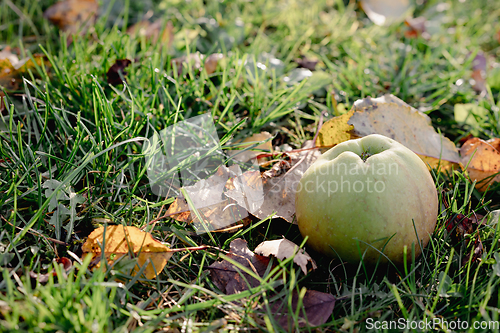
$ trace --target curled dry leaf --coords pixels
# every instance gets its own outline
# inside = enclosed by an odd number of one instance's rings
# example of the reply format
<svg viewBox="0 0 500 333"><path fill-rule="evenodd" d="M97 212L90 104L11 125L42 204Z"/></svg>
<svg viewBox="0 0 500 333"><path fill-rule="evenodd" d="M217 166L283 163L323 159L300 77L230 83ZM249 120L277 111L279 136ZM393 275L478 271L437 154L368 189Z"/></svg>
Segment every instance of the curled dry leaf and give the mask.
<svg viewBox="0 0 500 333"><path fill-rule="evenodd" d="M44 13L44 17L60 28L61 30L66 31L72 34L76 33L80 30L85 31L92 24L93 24L97 15L99 6L97 0L65 0L56 3L48 8Z"/></svg>
<svg viewBox="0 0 500 333"><path fill-rule="evenodd" d="M465 142L460 150L461 160L462 164L467 167L467 171L472 181L477 181L476 186L477 189L482 192L486 191L493 182L500 182L500 155L500 150L497 149L500 147L500 139L493 139L486 141L476 138L472 138Z"/></svg>
<svg viewBox="0 0 500 333"><path fill-rule="evenodd" d="M94 260L98 260L102 255L102 249L104 252L104 256L108 261L109 265L124 256L131 255L137 258L137 264L130 273L133 277L139 271L141 267L147 264L144 274L147 279L153 279L162 271L173 252L169 248L153 238L150 234L135 227L129 226L115 225L95 229L88 237L87 241L82 245L82 252L93 256ZM100 262L97 266L99 268Z"/></svg>
<svg viewBox="0 0 500 333"><path fill-rule="evenodd" d="M192 218L189 206L186 200L182 197L177 197L174 201L169 207L166 212L167 215L173 214L169 217L178 221L183 222L190 223L192 220Z"/></svg>
<svg viewBox="0 0 500 333"><path fill-rule="evenodd" d="M474 263L480 259L483 253L483 245L479 233L473 234L479 226L486 223L485 217L479 214L474 214L469 218L462 214L456 214L455 216L450 218L446 223L447 232L451 234L451 238L455 244L459 243L474 234L472 241L473 241L474 245L472 253L468 252L462 259L462 264L465 265L470 261Z"/></svg>
<svg viewBox="0 0 500 333"><path fill-rule="evenodd" d="M256 189L254 184L260 180L262 184L263 197L255 195L253 196L248 196L244 198L236 196L233 191L226 192L226 196L233 199L241 205L247 202L252 207L259 207L254 211L250 213L260 219L266 218L276 212L275 217L280 217L289 222L293 222L293 217L295 213L295 197L296 189L301 178L304 173L309 167L321 154L317 149L312 149L299 152L287 152L291 159L290 168L286 173L276 177L263 179L260 175L241 180L245 187ZM303 148L313 148L314 144L310 141L307 141Z"/></svg>
<svg viewBox="0 0 500 333"><path fill-rule="evenodd" d="M227 260L222 260L209 266L210 274L215 285L225 294L232 294L247 290L250 288L257 287L260 283L258 279L242 271ZM233 240L230 244L230 253L226 256L233 260L252 271L258 276L263 277L266 271L270 261L269 258L255 254L248 249L246 241L240 238Z"/></svg>
<svg viewBox="0 0 500 333"><path fill-rule="evenodd" d="M291 309L288 308L289 301L286 297L275 301L272 305L272 311L275 315L275 319L277 319L279 324L289 332L294 331L294 322L292 313L298 313L298 321L299 327L310 326L317 326L325 324L332 314L337 298L330 294L312 290L307 290L302 300L302 308L297 312L299 298L299 294L295 290L291 296Z"/></svg>
<svg viewBox="0 0 500 333"><path fill-rule="evenodd" d="M32 271L31 270L29 274L31 278L35 279L39 282L42 283L46 283L49 279L50 274L54 277L56 277L57 276L56 271L48 272L50 273L40 274L36 273ZM65 257L61 257L56 260L56 263L62 266L63 272L64 275L68 273L72 267L72 261L69 259Z"/></svg>
<svg viewBox="0 0 500 333"><path fill-rule="evenodd" d="M288 240L283 238L284 239L263 242L255 248L254 252L261 255L268 256L272 255L281 260L294 256L293 261L299 266L300 266L305 275L307 272L307 264L310 262L314 271L317 267L313 259L304 250L299 248L296 244Z"/></svg>
<svg viewBox="0 0 500 333"><path fill-rule="evenodd" d="M294 62L297 63L298 67L301 68L309 69L310 71L314 71L316 68L317 63L318 65L319 60L317 59L311 59L307 57L303 56L302 55L299 59L295 59Z"/></svg>
<svg viewBox="0 0 500 333"><path fill-rule="evenodd" d="M131 60L127 59L117 59L113 65L111 66L106 75L107 75L107 81L110 85L114 85L115 86L123 83L122 77L126 77L124 76L127 75L127 72L123 70L131 64Z"/></svg>
<svg viewBox="0 0 500 333"><path fill-rule="evenodd" d="M236 197L246 198L248 196L254 198L249 201L252 205L258 202L259 178L253 187L248 186L246 179L259 171L248 171L242 174L240 170L235 166L230 167L220 166L215 174L211 176L207 179L198 181L195 185L183 187L193 204L191 208L184 197L180 196L171 204L166 213L171 214L171 218L184 222L195 224L195 228L200 232L205 232L205 227L210 231L236 231L236 228L226 228L237 223L240 227L249 223L248 212L255 210L251 206L247 206L245 200L238 201L240 205L232 199L228 199L223 192L230 187ZM205 226L200 222L196 212L202 217ZM260 185L260 190L262 194L262 184Z"/></svg>
<svg viewBox="0 0 500 333"><path fill-rule="evenodd" d="M35 63L28 57L20 60L16 54L12 53L10 47L7 47L0 52L0 85L4 88L9 91L13 91L18 90L22 82L22 77L27 74L29 70L35 70ZM34 55L34 59L37 65L41 66L44 61L43 56L39 55Z"/></svg>
<svg viewBox="0 0 500 333"><path fill-rule="evenodd" d="M135 24L127 29L127 33L131 35L144 36L145 39L150 40L152 44L161 43L162 47L164 44L168 49L172 45L174 38L174 29L173 24L169 21L165 24L163 19L161 18L153 22L146 20L141 21Z"/></svg>
<svg viewBox="0 0 500 333"><path fill-rule="evenodd" d="M411 5L409 0L361 0L360 4L362 8L371 21L376 24L382 26L386 26L391 24L397 22L403 21L406 15L411 10Z"/></svg>

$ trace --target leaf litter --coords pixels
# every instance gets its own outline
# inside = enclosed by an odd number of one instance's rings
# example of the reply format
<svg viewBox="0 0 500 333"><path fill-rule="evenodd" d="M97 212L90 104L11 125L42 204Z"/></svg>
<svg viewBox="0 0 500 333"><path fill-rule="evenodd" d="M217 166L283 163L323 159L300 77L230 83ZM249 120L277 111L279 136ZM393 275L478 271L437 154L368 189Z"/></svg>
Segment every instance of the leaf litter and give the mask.
<svg viewBox="0 0 500 333"><path fill-rule="evenodd" d="M44 12L43 16L61 29L71 34L75 34L80 31L83 33L94 23L97 17L99 6L97 0L64 0L58 2L51 6Z"/></svg>
<svg viewBox="0 0 500 333"><path fill-rule="evenodd" d="M393 95L385 95L378 98L369 97L355 102L352 110L348 113L325 122L318 135L318 144L337 144L347 140L366 136L372 134L381 134L396 140L420 156L424 162L432 168L439 166L444 169L456 167L460 161L457 149L452 141L435 131L431 124L428 116L412 107Z"/></svg>
<svg viewBox="0 0 500 333"><path fill-rule="evenodd" d="M314 326L318 326L327 322L333 311L337 298L330 294L312 290L305 290L301 297L295 290L290 294L291 300L287 300L287 296L283 297L279 297L270 303L272 311L279 324L285 329L289 329L294 325L289 321L291 313L295 313L298 306L301 305L302 311L298 310L299 328L307 325ZM260 282L258 279L243 271L228 260L224 259L215 263L208 267L213 282L220 290L226 294L232 294L244 291L259 286ZM230 243L230 252L226 257L253 272L259 277L264 278L269 271L268 266L273 264L268 256L257 254L248 249L248 243L244 240L239 238L234 240ZM265 242L261 244L256 248L255 252L269 253L275 256L289 257L295 254L299 254L295 250L296 245L288 240L282 240ZM276 249L276 244L285 244L285 251L282 253ZM298 261L302 264L304 253ZM288 306L291 301L291 312Z"/></svg>
<svg viewBox="0 0 500 333"><path fill-rule="evenodd" d="M254 252L261 255L268 257L271 255L281 260L292 257L294 258L293 260L302 270L305 275L308 271L307 266L310 262L313 270L317 268L316 264L312 258L304 250L299 248L296 244L284 238L279 240L265 241L260 244L255 248Z"/></svg>

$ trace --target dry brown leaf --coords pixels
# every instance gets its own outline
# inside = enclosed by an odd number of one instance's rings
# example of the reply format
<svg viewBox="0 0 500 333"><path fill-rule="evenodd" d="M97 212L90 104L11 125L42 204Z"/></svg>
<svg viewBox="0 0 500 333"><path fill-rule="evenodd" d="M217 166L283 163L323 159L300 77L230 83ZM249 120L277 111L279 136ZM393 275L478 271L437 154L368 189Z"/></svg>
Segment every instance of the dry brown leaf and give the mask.
<svg viewBox="0 0 500 333"><path fill-rule="evenodd" d="M213 264L208 267L213 282L224 294L232 294L246 290L250 288L256 287L260 284L259 280L248 274L242 271L227 260L223 260ZM253 252L248 249L246 241L240 238L233 240L230 244L230 253L226 256L237 262L251 271L252 271L258 276L263 277L267 269L270 259L266 257L254 254Z"/></svg>
<svg viewBox="0 0 500 333"><path fill-rule="evenodd" d="M477 181L476 186L477 189L482 192L486 191L493 182L499 182L500 180L500 158L500 152L498 149L500 139L495 139L484 141L478 138L472 138L465 142L460 150L461 162L464 166L467 166L467 171L472 181Z"/></svg>
<svg viewBox="0 0 500 333"><path fill-rule="evenodd" d="M124 69L130 65L131 64L131 60L127 59L117 59L113 65L110 68L106 74L108 84L116 86L116 85L123 84L123 82L122 77L126 77L124 76L128 74L127 73Z"/></svg>
<svg viewBox="0 0 500 333"><path fill-rule="evenodd" d="M171 218L176 220L182 222L190 223L192 220L192 218L189 206L187 202L184 198L180 197L177 197L174 201L169 207L166 212L166 214L175 214L170 216Z"/></svg>
<svg viewBox="0 0 500 333"><path fill-rule="evenodd" d="M431 162L431 167L440 163L442 169L453 166L458 166L459 161L458 151L453 142L447 138L437 133L430 123L429 117L406 104L393 96L388 99L372 99L368 97L363 100L355 102L354 107L356 111L353 116L349 119L348 124L353 125L355 135L361 137L371 134L380 134L391 138L399 142L423 158L424 162Z"/></svg>
<svg viewBox="0 0 500 333"><path fill-rule="evenodd" d="M371 21L378 25L382 26L386 26L396 22L404 20L405 16L411 8L410 0L361 0L360 4L362 8Z"/></svg>
<svg viewBox="0 0 500 333"><path fill-rule="evenodd" d="M234 191L230 191L226 192L226 196L233 199L241 205L247 207L259 207L250 213L260 219L266 218L276 212L275 217L280 217L289 222L293 222L293 217L295 213L295 194L297 186L303 174L309 167L321 154L317 149L312 149L299 152L289 152L291 168L286 173L276 177L263 179L260 175L253 177L248 177L247 181L243 178L242 182L246 188L251 188L255 191L255 195L248 195L244 198L236 195ZM253 184L258 184L259 180L263 185L262 190L264 195L257 195L257 191L258 187ZM312 141L307 141L303 148L313 148L314 145ZM248 193L254 193L249 190Z"/></svg>
<svg viewBox="0 0 500 333"><path fill-rule="evenodd" d="M22 82L22 77L27 74L29 70L33 70L36 68L34 62L29 58L25 58L20 60L16 54L12 53L10 47L7 47L0 52L0 85L4 88L9 91L13 91L18 90ZM34 58L37 64L41 66L44 61L43 57L39 55L35 55Z"/></svg>
<svg viewBox="0 0 500 333"><path fill-rule="evenodd" d="M299 327L310 326L317 326L325 324L332 314L337 298L330 294L312 290L307 290L302 300L302 307L298 312L298 321ZM298 293L294 290L291 301L291 309L288 308L289 301L286 297L273 302L272 311L281 326L289 332L295 331L294 328L294 321L291 313L296 313L299 297Z"/></svg>
<svg viewBox="0 0 500 333"><path fill-rule="evenodd" d="M99 6L97 0L65 0L56 3L48 8L44 13L44 17L56 25L62 30L74 34L80 30L85 31L94 22L98 12Z"/></svg>
<svg viewBox="0 0 500 333"><path fill-rule="evenodd" d="M317 268L317 267L313 259L304 250L299 248L296 244L284 238L279 240L265 241L260 244L255 248L254 252L261 255L268 257L272 255L281 260L294 256L293 261L300 267L305 274L307 274L307 265L310 261L313 270Z"/></svg>
<svg viewBox="0 0 500 333"><path fill-rule="evenodd" d="M247 225L250 221L248 218L248 211L252 211L251 207L238 205L235 201L224 196L224 191L231 187L240 197L255 195L253 192L247 194L252 188L245 187L241 184L247 177L251 177L255 172L247 171L245 174L241 175L237 168L221 166L214 175L205 180L198 181L195 185L183 187L193 203L194 207L190 207L184 197L178 197L169 207L166 214L173 214L170 217L176 220L188 223L194 223L196 229L200 232L204 232L206 227L208 231L219 232L232 232L237 231L237 228L229 228L227 227L235 224L241 226ZM202 217L205 228L198 218L196 212ZM245 204L244 199L241 203Z"/></svg>
<svg viewBox="0 0 500 333"><path fill-rule="evenodd" d="M298 68L305 68L311 70L309 71L314 71L316 68L316 66L319 62L320 61L316 58L310 58L303 56L302 56L299 58L294 60L294 61L298 66Z"/></svg>
<svg viewBox="0 0 500 333"><path fill-rule="evenodd" d="M486 79L487 75L486 71L487 67L487 61L485 55L480 51L473 60L472 65L471 84L474 90L480 93L486 92Z"/></svg>
<svg viewBox="0 0 500 333"><path fill-rule="evenodd" d="M141 21L135 24L127 29L127 33L131 35L143 36L154 44L159 42L167 47L167 49L171 47L174 39L174 29L173 25L169 20L165 25L163 20L161 18L153 22L146 20Z"/></svg>
<svg viewBox="0 0 500 333"><path fill-rule="evenodd" d="M102 248L104 251L104 255L107 259L109 264L126 255L132 255L137 257L137 264L130 274L133 276L139 271L141 267L148 263L143 273L147 279L154 279L163 269L173 253L169 248L153 238L150 234L135 227L129 226L115 225L113 226L101 227L94 230L88 237L87 241L83 244L82 249L84 255L87 253L93 256L97 260L102 254ZM110 258L115 255L117 258Z"/></svg>

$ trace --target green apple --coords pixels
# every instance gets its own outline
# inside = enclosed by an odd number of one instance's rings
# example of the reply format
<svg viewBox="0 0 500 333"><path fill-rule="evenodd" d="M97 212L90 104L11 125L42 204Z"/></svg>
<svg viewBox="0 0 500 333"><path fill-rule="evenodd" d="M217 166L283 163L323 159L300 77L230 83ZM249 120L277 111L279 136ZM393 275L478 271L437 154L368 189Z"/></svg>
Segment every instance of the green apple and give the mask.
<svg viewBox="0 0 500 333"><path fill-rule="evenodd" d="M347 141L337 145L320 156L304 174L297 186L296 199L296 217L301 234L308 237L308 245L315 250L331 257L338 257L347 262L356 263L362 259L369 264L391 261L397 264L403 263L406 246L407 259L411 262L413 245L416 258L427 244L436 224L438 212L438 197L434 181L424 162L413 152L396 141L381 135L374 134L358 139Z"/></svg>

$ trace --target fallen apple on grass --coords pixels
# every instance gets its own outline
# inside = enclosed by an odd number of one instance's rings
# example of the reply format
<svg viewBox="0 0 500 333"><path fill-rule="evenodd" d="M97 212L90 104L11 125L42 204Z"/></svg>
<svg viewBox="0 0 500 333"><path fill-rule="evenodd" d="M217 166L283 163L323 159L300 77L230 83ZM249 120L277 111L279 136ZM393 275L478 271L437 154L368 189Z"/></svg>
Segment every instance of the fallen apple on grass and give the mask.
<svg viewBox="0 0 500 333"><path fill-rule="evenodd" d="M436 187L431 175L423 161L413 152L398 142L382 135L375 134L341 143L326 152L305 172L298 185L296 196L296 217L301 234L308 237L308 245L317 252L352 263L362 260L368 264L391 261L396 264L404 263L405 249L408 262L412 260L412 245L417 258L428 242L436 224L438 212L438 199Z"/></svg>

